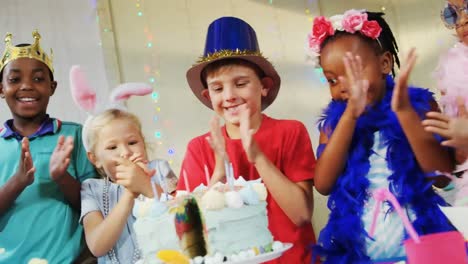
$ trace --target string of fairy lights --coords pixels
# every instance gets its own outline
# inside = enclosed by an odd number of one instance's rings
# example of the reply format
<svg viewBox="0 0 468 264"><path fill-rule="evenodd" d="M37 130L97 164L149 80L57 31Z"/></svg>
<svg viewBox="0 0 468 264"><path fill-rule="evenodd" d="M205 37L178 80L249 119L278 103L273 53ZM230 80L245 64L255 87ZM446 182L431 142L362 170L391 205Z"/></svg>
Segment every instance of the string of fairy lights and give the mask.
<svg viewBox="0 0 468 264"><path fill-rule="evenodd" d="M154 112L152 116L153 130L151 133L152 138L155 142L160 157L166 159L172 164L178 152L171 142L167 142L169 138L165 137L165 133L172 125L171 121L164 118L163 111L160 103L161 97L159 84L161 76L159 69L158 51L157 42L150 27L150 22L151 18L145 12L145 0L132 0L135 8L131 11L143 25L141 33L144 40L141 47L148 56L143 66L143 72L145 81L153 86L153 91L151 95L152 108ZM317 13L317 0L305 0L304 13L308 23L312 24L314 17ZM326 79L321 68L314 69L316 76L319 76L320 82L327 83ZM380 9L383 13L387 10L387 6L391 0L381 0L381 5ZM279 25L272 25L269 31L274 32L279 32ZM270 6L274 7L275 5L273 0L265 0ZM272 56L277 58L281 56L281 52L278 51ZM108 28L103 28L104 33L113 31ZM99 22L99 16L96 16L97 22ZM94 3L98 0L89 0ZM150 2L146 2L147 8ZM278 38L282 36L278 33ZM99 46L103 45L100 41Z"/></svg>
<svg viewBox="0 0 468 264"><path fill-rule="evenodd" d="M158 87L158 82L161 77L159 70L157 51L157 45L148 21L149 18L145 18L144 23L143 32L145 39L144 47L150 56L148 56L149 60L144 64L143 69L146 80L155 88L151 94L151 98L153 105L154 112L152 120L156 125L156 129L152 133L157 145L157 149L165 149L161 152L164 156L160 158L167 159L172 166L176 152L175 148L170 146L169 142L165 142L164 130L171 126L171 122L168 120L164 120L161 116L162 111L159 102L161 98ZM145 0L135 0L135 13L137 17L145 17Z"/></svg>

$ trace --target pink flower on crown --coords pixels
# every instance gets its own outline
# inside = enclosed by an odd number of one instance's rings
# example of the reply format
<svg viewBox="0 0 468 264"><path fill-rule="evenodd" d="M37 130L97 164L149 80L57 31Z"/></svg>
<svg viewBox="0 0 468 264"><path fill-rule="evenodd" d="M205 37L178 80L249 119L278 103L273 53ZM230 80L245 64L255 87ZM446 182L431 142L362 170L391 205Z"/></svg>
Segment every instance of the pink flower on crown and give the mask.
<svg viewBox="0 0 468 264"><path fill-rule="evenodd" d="M345 31L350 33L354 33L362 28L364 21L367 21L367 13L358 10L352 9L345 12L344 15L342 24Z"/></svg>
<svg viewBox="0 0 468 264"><path fill-rule="evenodd" d="M373 39L377 39L379 36L382 30L382 29L378 23L377 21L364 21L363 25L360 31L362 34Z"/></svg>
<svg viewBox="0 0 468 264"><path fill-rule="evenodd" d="M305 49L307 57L307 61L314 67L317 67L319 63L320 49L320 42L314 37L312 33L309 33L307 37L308 38L307 43Z"/></svg>
<svg viewBox="0 0 468 264"><path fill-rule="evenodd" d="M312 33L314 41L320 45L328 36L330 36L334 35L335 30L334 29L331 22L326 18L324 16L320 16L315 18L313 24Z"/></svg>
<svg viewBox="0 0 468 264"><path fill-rule="evenodd" d="M321 46L324 40L329 37L334 35L336 31L344 31L352 34L359 32L363 35L373 39L377 39L381 33L382 29L377 21L368 21L368 16L365 10L356 10L352 9L347 11L342 15L337 15L333 16L328 19L323 16L319 16L314 19L312 31L308 34L307 38L306 47L307 59L317 66L319 61Z"/></svg>
<svg viewBox="0 0 468 264"><path fill-rule="evenodd" d="M320 46L321 42L312 34L308 34L308 45L309 49L317 53L321 52L320 51Z"/></svg>

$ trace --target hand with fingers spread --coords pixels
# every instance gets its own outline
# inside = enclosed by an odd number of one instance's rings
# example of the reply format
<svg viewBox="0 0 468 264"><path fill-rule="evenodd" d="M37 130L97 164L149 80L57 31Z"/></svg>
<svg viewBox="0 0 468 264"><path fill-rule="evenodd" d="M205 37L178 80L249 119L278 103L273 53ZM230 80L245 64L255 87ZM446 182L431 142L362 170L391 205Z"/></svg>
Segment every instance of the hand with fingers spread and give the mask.
<svg viewBox="0 0 468 264"><path fill-rule="evenodd" d="M30 152L29 145L29 141L27 137L22 138L21 147L20 162L18 168L18 169L14 177L19 180L21 184L27 186L33 183L34 181L34 174L36 169L35 169L32 158Z"/></svg>
<svg viewBox="0 0 468 264"><path fill-rule="evenodd" d="M60 136L57 143L56 147L53 152L51 156L49 166L51 179L57 182L63 179L67 170L68 166L70 162L70 158L73 148L73 137L67 137L66 140L64 136Z"/></svg>
<svg viewBox="0 0 468 264"><path fill-rule="evenodd" d="M117 164L115 172L115 182L120 185L124 186L129 191L136 197L140 194L142 194L148 197L152 197L153 193L152 194L151 181L148 175L152 175L156 172L153 168L152 170L145 169L126 158L116 158L115 161Z"/></svg>
<svg viewBox="0 0 468 264"><path fill-rule="evenodd" d="M464 152L468 152L468 114L463 101L458 103L458 117L452 118L444 114L437 112L431 112L427 113L427 119L423 121L423 125L426 131L438 134L447 139L440 144L456 148Z"/></svg>
<svg viewBox="0 0 468 264"><path fill-rule="evenodd" d="M344 64L346 73L346 77L340 76L339 79L340 83L344 86L348 88L349 97L346 112L351 115L352 118L357 119L364 112L367 102L367 94L369 86L368 80L364 79L362 60L359 56L353 56L349 51L343 59Z"/></svg>
<svg viewBox="0 0 468 264"><path fill-rule="evenodd" d="M408 82L411 72L414 67L417 57L416 52L413 47L409 52L406 57L405 62L400 69L399 74L395 81L395 85L392 96L391 107L394 112L398 112L405 111L412 108L410 101L408 90Z"/></svg>
<svg viewBox="0 0 468 264"><path fill-rule="evenodd" d="M251 128L250 119L250 115L251 111L245 104L240 107L240 135L243 147L249 161L249 162L254 163L258 156L261 152L253 137L255 131Z"/></svg>

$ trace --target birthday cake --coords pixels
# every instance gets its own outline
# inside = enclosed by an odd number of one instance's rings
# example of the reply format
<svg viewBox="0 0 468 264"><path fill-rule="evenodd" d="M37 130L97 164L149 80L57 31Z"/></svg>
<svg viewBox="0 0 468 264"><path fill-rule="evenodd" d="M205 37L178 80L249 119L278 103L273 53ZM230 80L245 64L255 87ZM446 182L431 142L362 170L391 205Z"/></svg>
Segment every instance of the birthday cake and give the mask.
<svg viewBox="0 0 468 264"><path fill-rule="evenodd" d="M208 189L204 186L197 187L193 193L179 195L171 200L161 202L148 199L135 203L134 214L137 219L134 225L135 232L144 263L162 263L156 256L160 250L177 250L191 259L204 258L206 264L211 257L211 262L218 263L225 261L235 261L272 251L273 247L282 246L273 243L273 238L268 228L268 223L266 207L266 201L267 192L264 185L259 182L247 182L240 177L233 186L218 184Z"/></svg>

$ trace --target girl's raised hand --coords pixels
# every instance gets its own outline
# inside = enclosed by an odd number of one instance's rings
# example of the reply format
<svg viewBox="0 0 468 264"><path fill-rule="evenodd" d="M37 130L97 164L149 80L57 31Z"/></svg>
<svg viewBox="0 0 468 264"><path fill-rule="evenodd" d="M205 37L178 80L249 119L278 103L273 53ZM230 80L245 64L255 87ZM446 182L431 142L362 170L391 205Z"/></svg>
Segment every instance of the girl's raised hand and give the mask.
<svg viewBox="0 0 468 264"><path fill-rule="evenodd" d="M407 110L412 108L408 92L408 83L409 77L411 72L414 67L417 57L416 52L414 47L409 52L406 57L405 62L400 69L399 75L396 79L392 97L391 105L393 112L399 112Z"/></svg>
<svg viewBox="0 0 468 264"><path fill-rule="evenodd" d="M369 83L367 79L364 79L362 63L362 59L358 56L355 56L351 53L349 51L343 59L344 64L346 73L346 77L340 76L339 80L342 85L348 89L349 97L346 111L351 114L352 117L356 119L364 112L367 102L367 94L369 86Z"/></svg>
<svg viewBox="0 0 468 264"><path fill-rule="evenodd" d="M152 197L152 190L150 177L147 175L153 175L155 172L155 170L146 170L137 164L133 162L128 159L119 157L114 160L117 164L115 172L116 183L125 187L136 196L143 194L148 197Z"/></svg>
<svg viewBox="0 0 468 264"><path fill-rule="evenodd" d="M129 157L129 160L134 163L138 165L146 172L149 177L153 176L154 172L154 170L150 170L148 167L148 161L142 154L138 153L133 153L131 157Z"/></svg>
<svg viewBox="0 0 468 264"><path fill-rule="evenodd" d="M148 162L148 160L140 153L133 153L132 156L131 155L128 159L132 162L134 163L147 164Z"/></svg>
<svg viewBox="0 0 468 264"><path fill-rule="evenodd" d="M451 118L441 113L437 112L427 112L427 119L423 121L423 125L426 131L438 134L443 137L447 139L440 144L456 148L464 152L468 152L468 118L464 117Z"/></svg>
<svg viewBox="0 0 468 264"><path fill-rule="evenodd" d="M437 112L429 112L426 114L427 118L422 123L426 131L437 134L447 139L440 144L456 148L464 153L468 153L468 111L466 110L464 98L457 98L458 117L452 118L444 114Z"/></svg>

